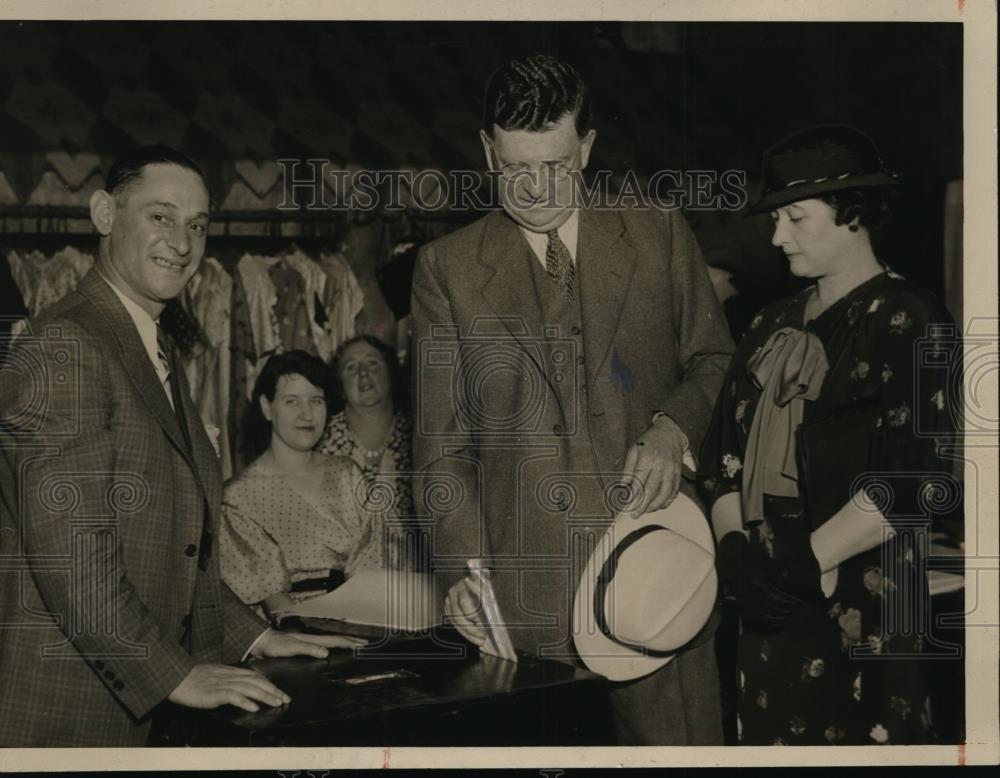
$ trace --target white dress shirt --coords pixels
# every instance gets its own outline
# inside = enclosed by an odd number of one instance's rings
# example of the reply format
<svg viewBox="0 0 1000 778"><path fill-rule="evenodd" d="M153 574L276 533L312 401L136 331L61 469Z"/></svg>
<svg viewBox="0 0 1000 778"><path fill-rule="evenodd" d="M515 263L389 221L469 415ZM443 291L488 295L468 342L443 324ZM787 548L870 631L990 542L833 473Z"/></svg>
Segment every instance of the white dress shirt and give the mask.
<svg viewBox="0 0 1000 778"><path fill-rule="evenodd" d="M169 371L166 365L160 358L157 340L157 333L158 321L153 319L148 313L126 295L111 282L102 276L121 301L127 312L134 323L143 345L172 407L173 407L173 399L169 381Z"/></svg>
<svg viewBox="0 0 1000 778"><path fill-rule="evenodd" d="M556 229L560 239L569 251L572 260L575 266L577 250L579 227L579 213L578 209L573 209L568 219ZM536 256L542 264L543 268L547 268L546 257L548 242L547 232L534 232L518 225Z"/></svg>

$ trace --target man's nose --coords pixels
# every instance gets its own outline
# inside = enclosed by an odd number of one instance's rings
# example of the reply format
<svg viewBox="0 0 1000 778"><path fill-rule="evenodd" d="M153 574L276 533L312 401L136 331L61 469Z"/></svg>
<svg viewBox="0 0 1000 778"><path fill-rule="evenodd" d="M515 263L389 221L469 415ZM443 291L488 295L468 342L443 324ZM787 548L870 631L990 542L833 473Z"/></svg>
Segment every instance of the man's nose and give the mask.
<svg viewBox="0 0 1000 778"><path fill-rule="evenodd" d="M536 198L543 196L546 190L548 178L543 168L530 171L530 175L526 177L525 182L526 188L531 195Z"/></svg>
<svg viewBox="0 0 1000 778"><path fill-rule="evenodd" d="M182 225L179 225L171 230L168 236L168 245L180 256L186 256L191 251L191 242L190 235L186 227Z"/></svg>

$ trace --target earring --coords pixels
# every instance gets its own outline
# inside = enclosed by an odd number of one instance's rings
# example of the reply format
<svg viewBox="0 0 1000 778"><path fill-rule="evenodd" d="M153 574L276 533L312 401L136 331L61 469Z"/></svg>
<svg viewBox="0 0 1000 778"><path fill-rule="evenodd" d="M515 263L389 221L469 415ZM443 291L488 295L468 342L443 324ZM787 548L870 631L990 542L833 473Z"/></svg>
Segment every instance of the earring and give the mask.
<svg viewBox="0 0 1000 778"><path fill-rule="evenodd" d="M856 224L853 224L849 225L849 230L852 232L858 232L859 228L860 227Z"/></svg>

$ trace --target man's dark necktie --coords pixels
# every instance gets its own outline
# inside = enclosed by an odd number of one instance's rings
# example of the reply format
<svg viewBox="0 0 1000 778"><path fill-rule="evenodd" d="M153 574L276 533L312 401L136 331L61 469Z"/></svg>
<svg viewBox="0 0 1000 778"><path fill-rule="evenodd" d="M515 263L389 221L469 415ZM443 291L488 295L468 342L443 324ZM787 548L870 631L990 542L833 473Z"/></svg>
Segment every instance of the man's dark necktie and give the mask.
<svg viewBox="0 0 1000 778"><path fill-rule="evenodd" d="M189 457L194 460L193 448L187 424L187 420L183 400L183 390L177 374L175 354L170 340L158 325L156 329L157 336L158 358L166 370L168 375L164 388L172 402L173 407L184 441ZM198 551L198 565L201 570L207 570L212 543L212 535L208 530L208 509L206 503L202 526L201 538Z"/></svg>
<svg viewBox="0 0 1000 778"><path fill-rule="evenodd" d="M547 233L546 262L546 270L550 276L559 285L563 298L568 302L572 300L575 275L575 268L570 252L559 236L557 230L552 230Z"/></svg>
<svg viewBox="0 0 1000 778"><path fill-rule="evenodd" d="M189 454L193 456L193 452L181 395L182 390L175 369L175 356L171 342L160 326L156 326L157 337L158 357L167 374L167 378L164 384L165 392L171 402Z"/></svg>

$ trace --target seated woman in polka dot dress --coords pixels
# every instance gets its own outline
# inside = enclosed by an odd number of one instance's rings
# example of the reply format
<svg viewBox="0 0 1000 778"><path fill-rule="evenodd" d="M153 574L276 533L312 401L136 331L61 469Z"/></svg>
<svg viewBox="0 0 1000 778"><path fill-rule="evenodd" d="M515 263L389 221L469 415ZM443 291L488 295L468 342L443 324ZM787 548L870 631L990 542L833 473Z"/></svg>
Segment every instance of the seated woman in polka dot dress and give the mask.
<svg viewBox="0 0 1000 778"><path fill-rule="evenodd" d="M269 447L243 472L226 483L220 532L222 578L242 600L274 620L295 603L327 592L360 569L376 569L386 567L385 513L371 510L359 467L348 457L328 457L313 450L327 426L329 373L322 360L301 350L274 355L262 370L254 389L252 407L259 428L270 433Z"/></svg>

